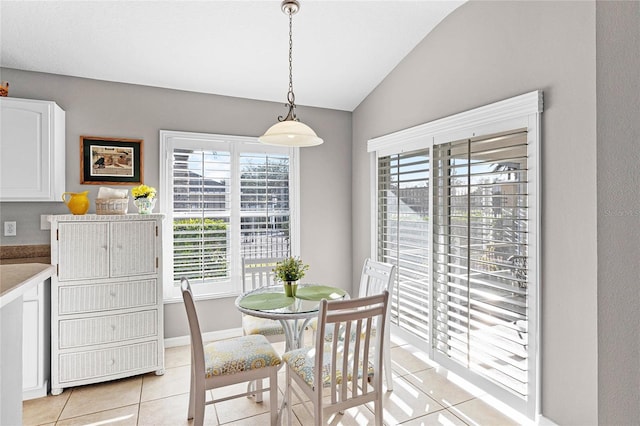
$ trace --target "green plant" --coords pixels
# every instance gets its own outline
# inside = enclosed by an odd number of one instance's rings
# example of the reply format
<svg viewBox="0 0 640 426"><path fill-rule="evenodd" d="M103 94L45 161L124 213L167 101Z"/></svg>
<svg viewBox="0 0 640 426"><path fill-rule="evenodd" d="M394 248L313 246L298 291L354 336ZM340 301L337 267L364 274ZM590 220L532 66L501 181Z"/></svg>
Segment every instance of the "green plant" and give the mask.
<svg viewBox="0 0 640 426"><path fill-rule="evenodd" d="M283 282L293 281L297 281L304 277L307 270L310 266L303 263L300 258L293 257L289 257L277 263L273 271L277 279Z"/></svg>

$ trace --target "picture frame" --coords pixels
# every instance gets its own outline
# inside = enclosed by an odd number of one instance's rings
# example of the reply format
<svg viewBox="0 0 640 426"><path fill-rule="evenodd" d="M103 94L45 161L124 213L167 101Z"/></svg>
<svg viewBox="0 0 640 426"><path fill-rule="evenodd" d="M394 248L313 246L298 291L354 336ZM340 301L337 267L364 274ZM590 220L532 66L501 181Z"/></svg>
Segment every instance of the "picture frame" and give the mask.
<svg viewBox="0 0 640 426"><path fill-rule="evenodd" d="M139 185L143 183L143 139L116 138L93 136L80 136L80 164L81 184Z"/></svg>

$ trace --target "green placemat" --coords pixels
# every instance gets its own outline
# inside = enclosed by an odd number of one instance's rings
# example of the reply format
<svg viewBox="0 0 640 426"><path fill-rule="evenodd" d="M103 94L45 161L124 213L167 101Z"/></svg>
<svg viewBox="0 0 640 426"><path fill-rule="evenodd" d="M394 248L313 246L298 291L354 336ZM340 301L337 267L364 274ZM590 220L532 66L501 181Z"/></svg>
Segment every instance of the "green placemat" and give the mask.
<svg viewBox="0 0 640 426"><path fill-rule="evenodd" d="M295 299L292 297L288 297L283 293L265 293L263 294L258 294L248 295L239 301L239 305L244 308L257 310L264 309L276 309L285 307L293 303Z"/></svg>
<svg viewBox="0 0 640 426"><path fill-rule="evenodd" d="M318 301L324 298L329 300L333 299L337 299L341 298L345 296L346 292L342 289L329 286L317 285L309 286L299 287L296 294L296 297L301 299Z"/></svg>

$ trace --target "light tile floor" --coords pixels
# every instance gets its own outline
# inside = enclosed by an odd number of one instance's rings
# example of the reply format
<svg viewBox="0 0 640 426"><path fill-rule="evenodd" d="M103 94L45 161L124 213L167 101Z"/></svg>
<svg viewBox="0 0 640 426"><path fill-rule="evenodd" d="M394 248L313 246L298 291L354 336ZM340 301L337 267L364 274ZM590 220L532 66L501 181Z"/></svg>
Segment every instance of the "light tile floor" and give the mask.
<svg viewBox="0 0 640 426"><path fill-rule="evenodd" d="M60 395L25 401L23 405L23 425L162 425L175 426L192 424L186 417L188 400L190 355L188 346L165 349L165 375L157 376L153 373L110 382L67 389ZM447 372L429 360L425 354L411 346L392 339L392 358L394 377L394 390L384 394L384 424L390 425L515 425L519 423L485 402L482 393L469 387L465 389L448 378ZM266 393L262 404L245 397L205 406L205 425L269 425L269 397ZM348 426L373 424L373 410L369 406L350 409L342 415L334 417L331 424ZM299 426L312 424L312 420L299 404L294 404L293 409L295 416L291 424ZM216 390L215 398L231 391L242 392L247 386L237 384L237 388ZM283 400L284 370L280 371L278 384L280 389L278 405ZM274 343L277 350L282 351L284 343Z"/></svg>

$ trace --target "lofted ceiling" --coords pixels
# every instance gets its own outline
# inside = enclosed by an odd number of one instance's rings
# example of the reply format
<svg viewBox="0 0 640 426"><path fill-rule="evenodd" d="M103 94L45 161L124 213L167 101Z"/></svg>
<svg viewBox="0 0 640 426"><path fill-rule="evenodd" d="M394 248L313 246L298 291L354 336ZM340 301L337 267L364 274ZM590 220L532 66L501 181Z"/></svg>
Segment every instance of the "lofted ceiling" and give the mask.
<svg viewBox="0 0 640 426"><path fill-rule="evenodd" d="M280 1L267 0L257 1L123 1L16 1L0 0L0 66L10 68L270 101L285 102L288 88L288 18L280 9ZM301 0L301 9L293 18L293 76L296 104L352 111L415 46L445 17L465 1L446 1L349 1Z"/></svg>

